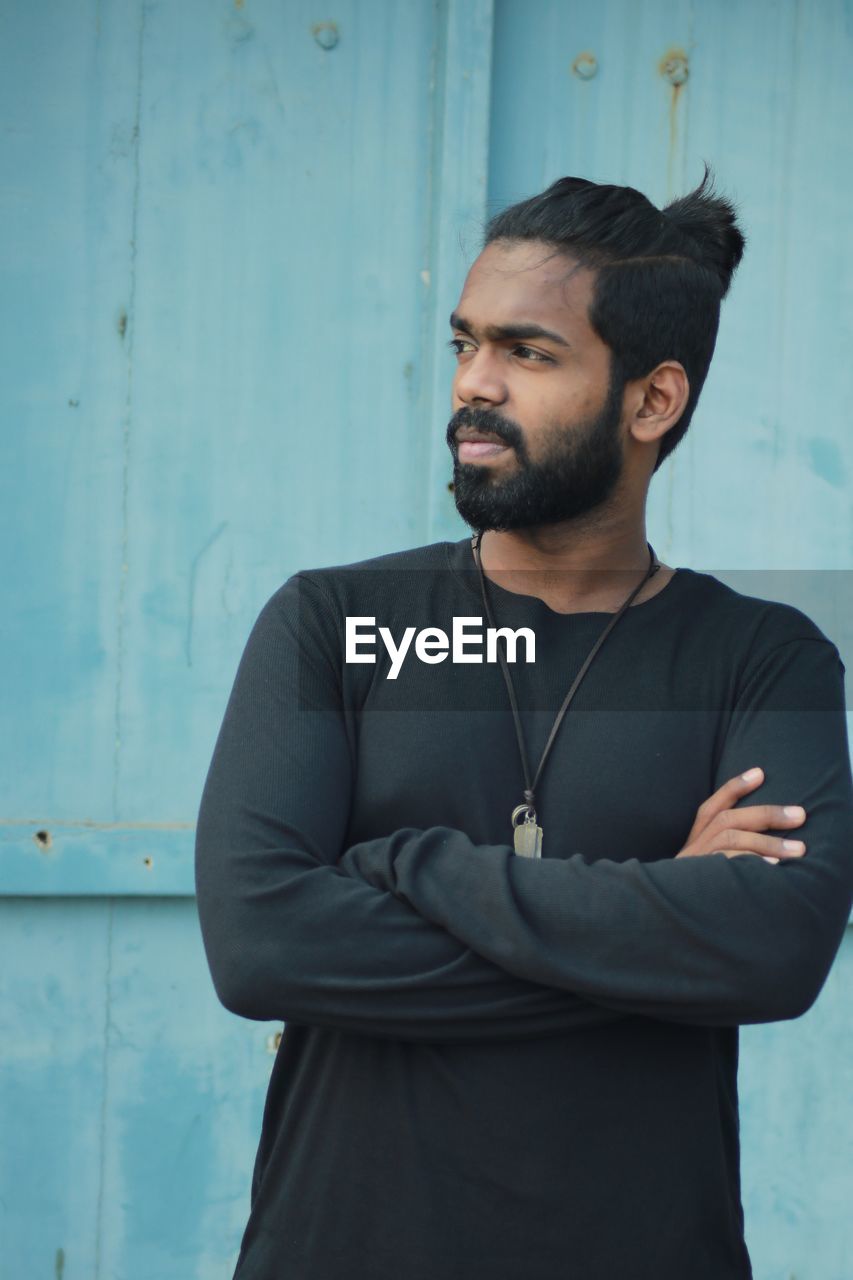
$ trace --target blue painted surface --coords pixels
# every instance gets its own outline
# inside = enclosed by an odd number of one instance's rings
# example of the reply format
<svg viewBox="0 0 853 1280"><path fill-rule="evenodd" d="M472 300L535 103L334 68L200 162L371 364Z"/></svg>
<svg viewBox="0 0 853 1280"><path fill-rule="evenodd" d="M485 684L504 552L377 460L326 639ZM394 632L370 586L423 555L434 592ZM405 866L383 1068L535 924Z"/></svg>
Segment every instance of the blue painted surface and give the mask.
<svg viewBox="0 0 853 1280"><path fill-rule="evenodd" d="M48 0L0 9L1 329L4 464L0 469L0 543L4 549L0 900L0 1083L2 1276L92 1280L229 1280L248 1208L250 1174L277 1027L235 1020L215 1002L202 952L192 893L192 829L206 767L240 652L261 604L290 572L464 533L448 492L447 424L452 368L446 324L488 213L566 173L635 185L660 203L696 184L705 157L738 202L750 243L724 310L715 360L689 434L651 483L648 532L662 560L716 572L741 590L800 604L835 638L853 672L853 539L849 256L844 255L850 201L851 27L844 3L575 2L343 0L327 12L300 0L186 0L181 4ZM747 1230L759 1280L849 1280L853 1241L846 1204L853 1189L853 1033L847 1011L853 943L850 931L817 1006L798 1022L743 1031L741 1081Z"/></svg>
<svg viewBox="0 0 853 1280"><path fill-rule="evenodd" d="M0 1007L0 1131L4 1135L0 1204L1 1276L10 1280L159 1279L184 1277L227 1280L234 1271L241 1225L248 1215L251 1170L278 1025L238 1022L220 1006L211 990L192 897L139 900L82 897L0 901L4 975L14 974L14 999L7 981Z"/></svg>

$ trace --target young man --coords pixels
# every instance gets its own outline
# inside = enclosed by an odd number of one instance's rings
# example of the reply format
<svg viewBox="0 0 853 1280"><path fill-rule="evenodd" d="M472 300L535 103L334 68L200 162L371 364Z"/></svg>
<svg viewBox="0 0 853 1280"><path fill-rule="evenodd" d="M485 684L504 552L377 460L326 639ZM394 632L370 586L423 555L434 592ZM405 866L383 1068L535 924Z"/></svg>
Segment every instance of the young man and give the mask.
<svg viewBox="0 0 853 1280"><path fill-rule="evenodd" d="M661 212L637 191L568 178L492 219L451 320L457 364L449 429L457 507L477 536L293 577L261 609L239 667L202 796L197 835L197 893L204 941L218 997L237 1015L286 1022L271 1080L237 1277L249 1280L737 1280L750 1276L739 1189L737 1025L798 1017L815 1001L838 949L853 897L853 794L844 707L844 670L836 646L797 608L736 593L711 575L659 564L645 537L645 500L651 476L686 431L713 353L720 305L745 246L730 204L707 189L708 171L698 189Z"/></svg>

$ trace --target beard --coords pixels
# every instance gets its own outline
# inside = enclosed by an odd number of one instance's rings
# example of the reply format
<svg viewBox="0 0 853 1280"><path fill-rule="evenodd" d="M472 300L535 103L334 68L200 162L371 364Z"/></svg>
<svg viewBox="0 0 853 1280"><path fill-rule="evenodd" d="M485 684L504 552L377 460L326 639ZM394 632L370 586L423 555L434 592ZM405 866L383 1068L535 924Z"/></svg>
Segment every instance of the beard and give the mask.
<svg viewBox="0 0 853 1280"><path fill-rule="evenodd" d="M460 515L472 529L501 531L551 524L577 519L606 503L622 474L623 450L620 429L624 385L611 373L606 403L595 417L572 423L552 423L546 428L541 459L531 461L522 430L518 424L487 409L461 408L449 421L446 439L454 460L453 482L455 504ZM515 451L519 468L510 476L493 475L489 465L459 462L456 433L463 426L493 434Z"/></svg>

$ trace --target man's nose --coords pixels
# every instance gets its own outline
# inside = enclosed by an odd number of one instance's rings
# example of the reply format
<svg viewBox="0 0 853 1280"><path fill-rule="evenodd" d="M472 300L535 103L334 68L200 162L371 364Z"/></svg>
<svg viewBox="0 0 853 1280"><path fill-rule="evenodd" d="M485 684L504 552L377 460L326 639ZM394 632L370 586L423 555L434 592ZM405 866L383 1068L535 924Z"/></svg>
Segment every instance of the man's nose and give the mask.
<svg viewBox="0 0 853 1280"><path fill-rule="evenodd" d="M506 397L506 387L499 365L499 353L491 353L482 347L458 366L454 380L453 389L457 398L467 404L478 402L493 404L501 403Z"/></svg>

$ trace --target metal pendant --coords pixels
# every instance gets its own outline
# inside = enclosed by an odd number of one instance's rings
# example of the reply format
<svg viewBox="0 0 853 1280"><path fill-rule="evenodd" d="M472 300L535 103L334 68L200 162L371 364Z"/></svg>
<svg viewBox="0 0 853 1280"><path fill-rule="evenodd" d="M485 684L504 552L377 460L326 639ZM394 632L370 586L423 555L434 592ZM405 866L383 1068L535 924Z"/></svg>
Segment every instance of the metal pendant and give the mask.
<svg viewBox="0 0 853 1280"><path fill-rule="evenodd" d="M542 854L543 832L541 827L537 825L536 813L524 802L514 809L511 816L511 821L513 829L514 851L516 855L532 858L541 858Z"/></svg>

